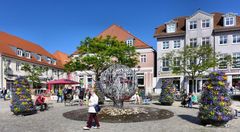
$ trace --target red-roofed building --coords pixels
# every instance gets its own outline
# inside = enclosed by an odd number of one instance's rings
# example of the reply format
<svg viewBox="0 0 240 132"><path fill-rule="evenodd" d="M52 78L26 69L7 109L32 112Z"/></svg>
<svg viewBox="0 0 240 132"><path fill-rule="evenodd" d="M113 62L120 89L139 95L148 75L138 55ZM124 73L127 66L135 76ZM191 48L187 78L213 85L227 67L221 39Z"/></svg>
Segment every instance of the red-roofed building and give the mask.
<svg viewBox="0 0 240 132"><path fill-rule="evenodd" d="M55 51L57 52L53 53L54 58L55 56L64 66L67 62L71 61L70 60L67 54L60 51Z"/></svg>
<svg viewBox="0 0 240 132"><path fill-rule="evenodd" d="M50 53L40 46L36 44L20 38L10 34L4 32L0 32L0 85L0 89L9 89L12 87L13 81L14 80L19 76L23 76L28 74L21 70L21 66L26 63L30 64L32 66L36 66L47 67L48 71L43 74L40 78L42 81L42 87L46 87L45 83L48 80L63 78L67 77L63 70L63 63Z"/></svg>
<svg viewBox="0 0 240 132"><path fill-rule="evenodd" d="M105 37L109 35L109 36L116 37L119 41L123 41L126 42L127 45L136 47L136 51L140 53L139 58L139 63L134 69L138 70L137 74L138 78L138 86L142 93L146 95L149 93L153 93L154 92L154 88L156 84L155 64L156 54L155 50L150 46L138 38L133 35L129 32L121 27L117 25L113 24L98 35L98 37ZM91 77L89 74L88 76L84 75L84 72L80 72L79 74L80 78L78 79L82 80L83 83L84 81L84 86L88 86L90 80L90 84L92 81ZM73 53L73 55L77 55L78 54L77 51Z"/></svg>

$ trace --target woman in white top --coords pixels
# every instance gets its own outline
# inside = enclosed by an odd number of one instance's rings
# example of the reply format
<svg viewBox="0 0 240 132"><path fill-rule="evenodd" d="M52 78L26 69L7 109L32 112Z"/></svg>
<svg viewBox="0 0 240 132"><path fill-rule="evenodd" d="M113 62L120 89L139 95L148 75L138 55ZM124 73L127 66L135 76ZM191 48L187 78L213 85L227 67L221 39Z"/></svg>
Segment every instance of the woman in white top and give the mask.
<svg viewBox="0 0 240 132"><path fill-rule="evenodd" d="M82 128L85 130L89 130L92 126L92 122L94 118L97 127L95 128L100 128L100 125L98 120L97 113L94 107L96 105L98 105L98 97L95 93L93 89L89 89L90 95L88 106L89 106L88 110L89 116L87 123L87 126Z"/></svg>

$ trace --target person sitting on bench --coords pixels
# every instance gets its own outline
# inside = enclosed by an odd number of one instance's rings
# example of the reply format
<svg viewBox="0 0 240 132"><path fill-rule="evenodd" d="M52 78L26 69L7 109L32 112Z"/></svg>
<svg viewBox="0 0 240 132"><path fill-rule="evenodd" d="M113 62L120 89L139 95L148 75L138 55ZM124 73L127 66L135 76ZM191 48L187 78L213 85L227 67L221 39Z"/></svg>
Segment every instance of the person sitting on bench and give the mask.
<svg viewBox="0 0 240 132"><path fill-rule="evenodd" d="M41 95L43 94L39 95L35 102L36 107L37 106L41 106L40 112L41 111L47 110L47 104L45 103L45 99L43 95Z"/></svg>
<svg viewBox="0 0 240 132"><path fill-rule="evenodd" d="M192 98L192 102L194 105L198 104L198 99L196 95L194 93L191 98Z"/></svg>

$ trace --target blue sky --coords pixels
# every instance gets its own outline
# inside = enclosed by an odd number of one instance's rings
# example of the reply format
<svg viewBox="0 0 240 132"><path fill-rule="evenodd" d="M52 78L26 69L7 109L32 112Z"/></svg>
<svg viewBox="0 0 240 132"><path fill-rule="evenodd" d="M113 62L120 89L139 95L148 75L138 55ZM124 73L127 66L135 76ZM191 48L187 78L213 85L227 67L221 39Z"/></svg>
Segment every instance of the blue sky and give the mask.
<svg viewBox="0 0 240 132"><path fill-rule="evenodd" d="M191 15L200 8L202 10L208 12L221 12L225 13L230 12L238 13L240 16L240 0L0 0L0 30L17 36L43 46L47 50L52 53L58 50L62 51L68 54L70 54L75 51L81 40L87 37L93 37L97 35L112 24L116 24L121 26L148 44L156 48L156 40L153 38L154 28L178 16L187 16Z"/></svg>

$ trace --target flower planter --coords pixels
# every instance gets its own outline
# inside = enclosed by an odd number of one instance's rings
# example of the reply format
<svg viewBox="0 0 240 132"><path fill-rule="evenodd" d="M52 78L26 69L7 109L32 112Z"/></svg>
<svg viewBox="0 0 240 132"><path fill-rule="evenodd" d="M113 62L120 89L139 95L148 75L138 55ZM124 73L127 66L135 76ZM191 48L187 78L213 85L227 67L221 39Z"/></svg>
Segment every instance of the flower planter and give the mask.
<svg viewBox="0 0 240 132"><path fill-rule="evenodd" d="M203 124L205 125L210 124L216 126L221 126L226 124L229 120L233 119L234 116L232 112L233 111L231 107L231 100L227 90L227 81L225 73L220 71L215 71L211 73L210 72L207 85L203 87L203 91L201 97L200 103L201 103L198 116Z"/></svg>

